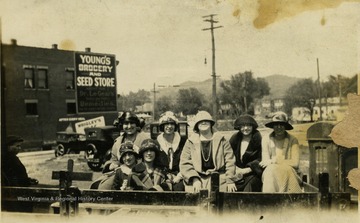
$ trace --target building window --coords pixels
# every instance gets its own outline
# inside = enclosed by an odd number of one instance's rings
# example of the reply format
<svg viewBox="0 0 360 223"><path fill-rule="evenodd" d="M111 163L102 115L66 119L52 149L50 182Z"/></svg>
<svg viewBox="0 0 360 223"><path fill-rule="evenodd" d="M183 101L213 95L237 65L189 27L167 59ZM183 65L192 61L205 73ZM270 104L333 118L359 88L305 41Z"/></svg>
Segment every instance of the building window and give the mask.
<svg viewBox="0 0 360 223"><path fill-rule="evenodd" d="M67 110L67 114L76 114L76 105L75 100L66 100Z"/></svg>
<svg viewBox="0 0 360 223"><path fill-rule="evenodd" d="M75 88L74 84L75 86L74 81L74 71L68 70L66 72L66 89L73 89Z"/></svg>
<svg viewBox="0 0 360 223"><path fill-rule="evenodd" d="M38 73L38 88L45 89L49 88L48 87L48 83L47 70L45 69L39 69L37 75Z"/></svg>
<svg viewBox="0 0 360 223"><path fill-rule="evenodd" d="M26 110L26 115L38 115L37 104L38 104L37 100L25 100Z"/></svg>
<svg viewBox="0 0 360 223"><path fill-rule="evenodd" d="M32 68L26 68L24 69L25 73L25 88L32 89L35 87L34 84L34 69Z"/></svg>

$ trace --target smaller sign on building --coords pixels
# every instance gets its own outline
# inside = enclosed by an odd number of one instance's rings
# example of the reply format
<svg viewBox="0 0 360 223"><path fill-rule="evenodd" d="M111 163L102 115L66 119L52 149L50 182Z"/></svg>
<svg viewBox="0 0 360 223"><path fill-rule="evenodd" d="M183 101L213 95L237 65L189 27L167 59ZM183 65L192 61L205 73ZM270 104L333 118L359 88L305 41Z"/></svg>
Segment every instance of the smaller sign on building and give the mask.
<svg viewBox="0 0 360 223"><path fill-rule="evenodd" d="M94 127L98 127L105 126L105 120L104 116L100 116L100 117L95 118L79 122L75 123L75 128L77 133L80 133L85 134L84 128Z"/></svg>
<svg viewBox="0 0 360 223"><path fill-rule="evenodd" d="M84 118L86 117L63 117L58 119L57 127L57 131L64 131L69 133L76 132L75 127L75 123L87 120Z"/></svg>
<svg viewBox="0 0 360 223"><path fill-rule="evenodd" d="M75 63L76 85L77 111L78 113L95 112L106 112L117 111L117 105L116 98L117 100L116 85L116 62L115 55L107 54L98 54L86 52L75 52Z"/></svg>

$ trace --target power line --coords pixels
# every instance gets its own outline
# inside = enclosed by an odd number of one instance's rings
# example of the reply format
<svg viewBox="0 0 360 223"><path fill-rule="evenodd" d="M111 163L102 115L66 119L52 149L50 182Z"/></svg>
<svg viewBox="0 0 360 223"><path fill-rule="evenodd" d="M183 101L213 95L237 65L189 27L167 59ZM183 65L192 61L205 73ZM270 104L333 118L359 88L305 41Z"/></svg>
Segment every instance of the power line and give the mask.
<svg viewBox="0 0 360 223"><path fill-rule="evenodd" d="M201 29L204 31L210 30L211 31L212 49L212 81L213 79L212 88L212 103L213 117L216 121L217 117L217 107L216 84L216 80L215 61L215 46L214 29L221 28L224 26L220 26L214 27L214 23L218 23L218 21L215 21L213 17L217 15L215 14L209 14L211 15L203 16L203 18L207 18L203 21L211 23L210 24L210 28Z"/></svg>

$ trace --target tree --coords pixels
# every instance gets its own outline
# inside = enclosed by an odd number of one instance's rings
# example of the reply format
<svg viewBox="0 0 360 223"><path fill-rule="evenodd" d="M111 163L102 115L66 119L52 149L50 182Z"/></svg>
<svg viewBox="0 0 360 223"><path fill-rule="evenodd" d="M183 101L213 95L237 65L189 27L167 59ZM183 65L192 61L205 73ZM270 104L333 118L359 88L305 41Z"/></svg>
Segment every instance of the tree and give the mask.
<svg viewBox="0 0 360 223"><path fill-rule="evenodd" d="M319 95L318 92L317 83L313 82L311 78L306 78L308 79L304 79L300 80L288 88L285 94L284 103L285 101L285 112L289 114L291 114L294 107L304 107L309 109L310 113L311 121L313 121L313 109L315 104L314 104Z"/></svg>
<svg viewBox="0 0 360 223"><path fill-rule="evenodd" d="M168 96L163 96L158 99L157 98L156 105L156 112L157 114L161 114L167 111L173 111L174 109L174 99L172 97Z"/></svg>
<svg viewBox="0 0 360 223"><path fill-rule="evenodd" d="M235 75L231 76L230 80L223 81L220 85L223 90L219 97L222 104L226 104L231 106L233 111L233 115L237 116L243 113L254 114L254 105L255 99L261 99L264 95L269 95L270 91L268 84L265 79L261 78L254 79L252 71L246 71L243 73L239 73Z"/></svg>
<svg viewBox="0 0 360 223"><path fill-rule="evenodd" d="M360 95L360 92L358 92L358 76L357 74L352 77L350 78L345 78L345 82L343 90L342 94L343 93L345 95L349 94L347 93L352 93L356 94L359 93Z"/></svg>
<svg viewBox="0 0 360 223"><path fill-rule="evenodd" d="M324 82L322 85L322 96L326 98L333 97L342 97L346 95L348 93L357 93L357 75L354 76L350 78L341 75L333 76L335 75L332 75L328 76L328 81Z"/></svg>
<svg viewBox="0 0 360 223"><path fill-rule="evenodd" d="M199 92L196 88L190 88L188 89L181 89L179 90L177 95L176 102L175 112L182 112L184 115L195 114L200 110L204 109L203 105L205 100L204 99L204 95Z"/></svg>
<svg viewBox="0 0 360 223"><path fill-rule="evenodd" d="M330 75L329 77L328 75L328 80L326 82L322 83L322 95L326 98L334 97L339 96L339 92L338 90L339 86L338 79L336 76Z"/></svg>
<svg viewBox="0 0 360 223"><path fill-rule="evenodd" d="M150 92L142 89L140 90L137 91L139 92L130 92L128 95L124 96L121 97L122 101L122 109L120 110L130 110L134 111L137 105L138 106L145 104L143 103L151 102L150 97Z"/></svg>

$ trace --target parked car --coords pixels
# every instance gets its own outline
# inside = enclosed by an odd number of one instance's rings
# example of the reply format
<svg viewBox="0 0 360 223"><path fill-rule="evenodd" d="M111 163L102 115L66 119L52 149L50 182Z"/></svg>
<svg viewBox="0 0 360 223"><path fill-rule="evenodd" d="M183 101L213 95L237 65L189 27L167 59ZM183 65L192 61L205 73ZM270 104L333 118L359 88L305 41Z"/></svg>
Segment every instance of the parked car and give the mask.
<svg viewBox="0 0 360 223"><path fill-rule="evenodd" d="M111 150L115 139L119 136L120 132L118 128L114 126L104 126L102 127L97 127L85 128L86 143L85 154L88 166L95 171L100 171L105 161L109 160L111 156Z"/></svg>
<svg viewBox="0 0 360 223"><path fill-rule="evenodd" d="M55 157L62 156L68 153L75 153L77 154L81 152L79 151L84 151L86 147L86 138L84 134L82 134L74 132L61 131L56 133L56 140Z"/></svg>

